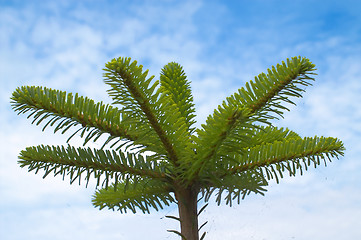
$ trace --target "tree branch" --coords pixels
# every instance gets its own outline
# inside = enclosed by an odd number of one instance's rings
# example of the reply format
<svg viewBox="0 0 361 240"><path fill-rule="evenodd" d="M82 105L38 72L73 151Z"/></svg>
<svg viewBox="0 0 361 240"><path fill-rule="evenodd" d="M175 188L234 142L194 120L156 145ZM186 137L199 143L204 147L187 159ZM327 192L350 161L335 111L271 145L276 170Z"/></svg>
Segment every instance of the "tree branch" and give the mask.
<svg viewBox="0 0 361 240"><path fill-rule="evenodd" d="M80 179L82 173L86 172L86 180L89 181L92 173L94 173L94 176L98 181L97 185L99 185L101 176L105 176L106 186L108 186L109 179L113 178L117 181L122 178L128 175L133 176L150 177L150 178L167 180L167 178L156 162L149 163L144 156L127 153L127 155L120 152L106 150L95 150L80 148L76 148L69 146L65 149L64 146L45 146L42 145L34 147L29 147L22 151L21 150L19 163L21 167L27 166L29 171L37 170L36 172L42 169L45 171L44 176L45 177L52 172L57 175L70 175L71 183L78 178Z"/></svg>

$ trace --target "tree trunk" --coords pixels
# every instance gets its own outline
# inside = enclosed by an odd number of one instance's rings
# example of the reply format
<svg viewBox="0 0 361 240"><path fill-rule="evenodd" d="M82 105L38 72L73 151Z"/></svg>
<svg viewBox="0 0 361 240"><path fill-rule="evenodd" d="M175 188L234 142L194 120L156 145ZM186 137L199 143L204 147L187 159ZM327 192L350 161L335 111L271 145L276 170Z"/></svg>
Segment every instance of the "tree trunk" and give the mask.
<svg viewBox="0 0 361 240"><path fill-rule="evenodd" d="M177 191L175 195L178 202L178 206L180 222L181 226L181 234L185 237L181 240L199 240L198 226L197 205L197 197L199 191L193 188L188 188L186 189L181 189Z"/></svg>

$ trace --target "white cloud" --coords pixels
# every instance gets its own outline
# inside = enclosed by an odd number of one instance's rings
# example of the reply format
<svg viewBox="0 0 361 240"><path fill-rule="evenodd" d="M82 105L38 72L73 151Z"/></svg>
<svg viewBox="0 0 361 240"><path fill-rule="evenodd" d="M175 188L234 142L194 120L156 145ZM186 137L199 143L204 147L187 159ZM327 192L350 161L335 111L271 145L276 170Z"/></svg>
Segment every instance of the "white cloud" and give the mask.
<svg viewBox="0 0 361 240"><path fill-rule="evenodd" d="M222 239L238 239L247 236L248 239L255 239L259 240L266 239L272 240L287 239L298 239L302 240L313 239L328 240L356 236L360 233L359 229L355 230L353 226L357 225L360 219L359 215L360 209L355 209L354 205L359 202L361 197L360 193L350 194L351 188L338 189L328 183L330 181L322 180L318 177L309 178L308 175L297 179L291 183L284 182L279 185L272 185L270 190L265 197L259 196L251 196L240 204L231 208L227 206L217 207L212 206L208 208L203 217L210 221L206 228L208 232L208 236L210 240Z"/></svg>
<svg viewBox="0 0 361 240"><path fill-rule="evenodd" d="M28 210L19 208L24 211L20 220L17 211L7 211L2 214L8 221L0 220L1 226L7 229L2 229L2 233L7 233L6 237L11 234L13 240L22 240L26 231L27 239L48 239L50 235L52 239L66 240L91 238L89 239L148 239L152 240L161 239L177 239L165 230L170 229L175 227L171 220L163 218L165 212L159 213L152 213L152 215L119 214L119 212L101 211L84 206L80 201L77 206L72 202L64 204L52 205L47 207L41 206ZM16 220L18 224L7 224ZM138 230L145 229L146 225L146 230Z"/></svg>

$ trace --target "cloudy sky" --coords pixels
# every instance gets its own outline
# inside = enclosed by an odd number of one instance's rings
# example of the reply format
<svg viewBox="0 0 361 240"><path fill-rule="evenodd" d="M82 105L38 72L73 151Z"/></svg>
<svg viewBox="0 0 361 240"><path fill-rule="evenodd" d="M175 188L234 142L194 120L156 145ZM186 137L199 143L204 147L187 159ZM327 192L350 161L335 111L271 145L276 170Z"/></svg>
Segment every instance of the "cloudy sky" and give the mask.
<svg viewBox="0 0 361 240"><path fill-rule="evenodd" d="M358 239L361 235L361 182L360 178L361 168L361 43L361 3L357 1L312 1L308 0L280 1L265 0L239 1L176 1L168 0L146 1L70 1L8 1L0 0L0 161L0 240L35 240L108 239L140 240L179 239L175 234L167 233L166 229L178 229L177 223L163 216L177 214L175 206L148 215L138 214L126 214L93 208L90 201L95 186L69 185L69 181L51 177L44 179L17 166L17 154L27 146L43 144L65 144L67 136L55 134L49 129L43 132L23 116L18 116L12 111L9 98L16 87L24 85L39 85L79 93L90 97L97 101L111 102L102 79L102 69L107 61L117 56L127 56L135 59L157 77L162 66L174 60L183 66L191 83L200 124L225 97L231 94L255 76L289 57L307 56L318 68L316 81L285 117L274 124L288 127L304 136L331 136L341 138L347 149L345 156L324 167L309 170L304 176L283 179L281 184L271 183L265 196L254 195L247 198L239 205L230 207L212 203L201 216L200 222L209 221L205 228L208 240L228 239L277 240L319 240ZM79 144L76 139L71 144Z"/></svg>

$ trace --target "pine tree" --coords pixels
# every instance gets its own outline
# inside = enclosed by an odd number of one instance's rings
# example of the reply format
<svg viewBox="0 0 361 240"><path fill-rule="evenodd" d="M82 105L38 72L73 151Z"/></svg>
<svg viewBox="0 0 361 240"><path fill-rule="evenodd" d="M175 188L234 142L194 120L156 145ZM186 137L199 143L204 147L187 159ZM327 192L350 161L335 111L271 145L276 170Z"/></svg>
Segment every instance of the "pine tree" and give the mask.
<svg viewBox="0 0 361 240"><path fill-rule="evenodd" d="M108 92L113 101L112 105L94 101L89 98L43 87L25 86L16 89L11 98L12 108L19 114L27 114L34 124L43 126L43 130L53 126L54 132L70 133L68 141L77 134L85 140L83 147L42 145L29 147L19 153L19 166L35 173L43 172L45 178L50 175L70 177L70 183L82 180L88 185L89 179L96 179L97 189L92 200L93 205L101 209L108 208L123 213L140 211L149 214L151 209L159 210L173 203L177 204L180 217L170 217L180 221L180 231L170 230L180 235L182 239L199 240L198 215L204 208L198 211L197 204L201 198L207 203L213 194L218 205L223 202L231 206L235 200L239 205L241 199L252 193L264 195L269 181L273 179L277 182L286 175L294 176L308 170L311 166L316 167L342 155L345 149L341 140L329 137L301 137L296 133L286 128L277 128L272 123L275 119L279 119L288 110L287 105L295 103L290 99L302 97L305 86L311 85L315 71L315 65L305 58L295 57L267 70L267 74L262 73L247 83L235 93L223 101L199 128L195 127L195 110L189 82L181 66L173 62L168 64L161 70L160 79L155 81L154 76L148 77L148 70L144 71L141 65L129 58L120 57L112 60L105 66L104 82L110 86ZM104 141L100 149L85 148L89 141Z"/></svg>

